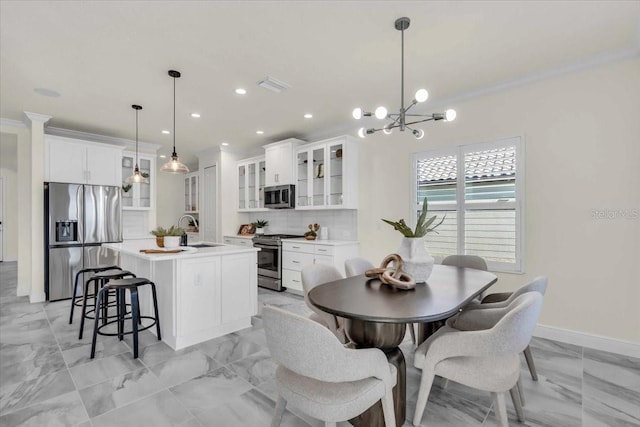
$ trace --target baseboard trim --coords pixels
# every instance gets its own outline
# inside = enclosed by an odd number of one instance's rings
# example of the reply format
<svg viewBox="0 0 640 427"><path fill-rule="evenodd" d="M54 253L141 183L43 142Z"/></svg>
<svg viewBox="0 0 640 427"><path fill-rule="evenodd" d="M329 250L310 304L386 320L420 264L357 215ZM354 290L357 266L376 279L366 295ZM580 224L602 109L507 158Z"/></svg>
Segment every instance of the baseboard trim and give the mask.
<svg viewBox="0 0 640 427"><path fill-rule="evenodd" d="M29 296L31 304L32 303L36 303L43 302L46 300L46 296L44 292L34 292Z"/></svg>
<svg viewBox="0 0 640 427"><path fill-rule="evenodd" d="M640 358L640 343L622 340L596 335L544 325L538 324L534 332L534 337L544 338L580 346L637 358Z"/></svg>

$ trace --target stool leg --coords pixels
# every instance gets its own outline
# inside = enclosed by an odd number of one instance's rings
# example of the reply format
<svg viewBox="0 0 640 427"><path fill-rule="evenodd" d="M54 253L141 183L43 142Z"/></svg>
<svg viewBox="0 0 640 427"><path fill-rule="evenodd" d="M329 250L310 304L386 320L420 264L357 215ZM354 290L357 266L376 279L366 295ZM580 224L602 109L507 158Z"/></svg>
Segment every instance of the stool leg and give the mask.
<svg viewBox="0 0 640 427"><path fill-rule="evenodd" d="M97 337L99 318L100 320L100 310L99 310L103 295L104 291L102 288L97 295L96 302L97 308L95 311L95 315L93 332L92 339L91 353L90 357L92 360L95 356L95 352Z"/></svg>
<svg viewBox="0 0 640 427"><path fill-rule="evenodd" d="M104 326L107 322L108 315L109 297L109 293L107 292L104 296L104 301L102 306L103 308L103 317L102 321ZM102 287L104 290L104 286L108 285L109 280L108 279L104 280L103 279Z"/></svg>
<svg viewBox="0 0 640 427"><path fill-rule="evenodd" d="M92 281L96 282L95 281L94 279L90 278L90 279L86 281L84 288L83 299L80 328L79 335L79 339L82 339L83 335L84 322L85 320L86 315L87 297L88 289L91 282ZM94 305L95 303L95 298L94 300ZM95 310L94 308L94 312L95 314Z"/></svg>
<svg viewBox="0 0 640 427"><path fill-rule="evenodd" d="M119 340L122 341L124 337L124 323L126 314L125 293L124 289L117 290L118 306L118 314L119 336Z"/></svg>
<svg viewBox="0 0 640 427"><path fill-rule="evenodd" d="M76 299L77 287L79 275L83 273L82 272L78 272L75 277L73 291L73 295L71 301L71 309L70 313L69 324L72 324L74 312L75 303Z"/></svg>
<svg viewBox="0 0 640 427"><path fill-rule="evenodd" d="M138 358L138 331L139 309L139 305L137 289L134 288L130 290L132 313L132 326L133 344L134 358Z"/></svg>
<svg viewBox="0 0 640 427"><path fill-rule="evenodd" d="M154 283L150 283L152 288L152 292L154 307L155 322L156 320L157 337L160 342L161 339L160 322L158 309L156 293L156 288Z"/></svg>

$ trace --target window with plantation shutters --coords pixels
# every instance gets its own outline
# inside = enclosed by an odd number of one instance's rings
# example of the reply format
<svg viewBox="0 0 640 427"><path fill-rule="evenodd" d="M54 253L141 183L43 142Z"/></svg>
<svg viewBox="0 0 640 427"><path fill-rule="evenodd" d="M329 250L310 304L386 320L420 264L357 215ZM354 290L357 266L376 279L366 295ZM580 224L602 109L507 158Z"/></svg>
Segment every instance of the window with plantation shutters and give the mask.
<svg viewBox="0 0 640 427"><path fill-rule="evenodd" d="M423 199L427 196L429 203L428 209L431 213L446 218L436 233L428 233L426 241L427 248L434 257L441 258L454 253L483 256L492 271L522 272L523 247L522 216L524 177L523 145L520 136L502 140L415 153L412 158L415 174L415 216L419 215Z"/></svg>

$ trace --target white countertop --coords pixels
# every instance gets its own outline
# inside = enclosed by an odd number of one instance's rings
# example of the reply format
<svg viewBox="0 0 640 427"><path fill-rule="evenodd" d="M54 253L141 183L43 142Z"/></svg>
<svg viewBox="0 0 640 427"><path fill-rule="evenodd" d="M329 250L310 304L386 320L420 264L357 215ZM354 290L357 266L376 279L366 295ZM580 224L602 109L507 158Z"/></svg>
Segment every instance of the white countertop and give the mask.
<svg viewBox="0 0 640 427"><path fill-rule="evenodd" d="M224 237L237 238L250 240L253 239L254 235L236 235L231 234L227 235L222 236Z"/></svg>
<svg viewBox="0 0 640 427"><path fill-rule="evenodd" d="M141 253L140 250L145 249L163 249L157 247L155 238L150 239L144 239L130 240L120 243L106 243L101 246L115 250L123 254L132 255L144 259L152 261L163 261L177 259L219 256L239 253L256 252L260 250L257 248L228 245L215 242L192 242L191 244L203 243L217 245L216 247L194 248L190 246L178 247L186 250L180 253L160 254L149 254Z"/></svg>
<svg viewBox="0 0 640 427"><path fill-rule="evenodd" d="M312 240L307 240L304 238L293 238L289 239L282 239L283 242L299 243L304 244L316 244L334 246L351 245L355 245L359 244L358 241L334 240L330 239L324 240L320 239Z"/></svg>

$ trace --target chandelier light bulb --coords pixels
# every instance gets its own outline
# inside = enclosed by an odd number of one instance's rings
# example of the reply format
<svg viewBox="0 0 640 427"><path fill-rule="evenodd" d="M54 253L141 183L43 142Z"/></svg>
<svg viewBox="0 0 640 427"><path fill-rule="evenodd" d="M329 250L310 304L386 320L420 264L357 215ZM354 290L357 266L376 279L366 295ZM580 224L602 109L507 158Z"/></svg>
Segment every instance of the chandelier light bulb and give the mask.
<svg viewBox="0 0 640 427"><path fill-rule="evenodd" d="M362 108L355 108L352 113L353 118L358 120L362 118L363 113Z"/></svg>
<svg viewBox="0 0 640 427"><path fill-rule="evenodd" d="M381 107L376 108L375 112L375 116L376 118L381 120L386 118L388 113L387 109L383 106L379 106Z"/></svg>
<svg viewBox="0 0 640 427"><path fill-rule="evenodd" d="M425 89L419 89L415 94L415 100L420 103L425 102L428 98L429 95L427 90Z"/></svg>
<svg viewBox="0 0 640 427"><path fill-rule="evenodd" d="M445 113L446 122L447 121L454 121L457 115L456 111L452 109L448 109Z"/></svg>
<svg viewBox="0 0 640 427"><path fill-rule="evenodd" d="M392 133L392 129L389 126L391 125L385 125L382 130L384 134L389 135Z"/></svg>
<svg viewBox="0 0 640 427"><path fill-rule="evenodd" d="M363 127L358 130L358 136L361 138L365 138L367 133L365 128Z"/></svg>
<svg viewBox="0 0 640 427"><path fill-rule="evenodd" d="M423 138L425 134L423 130L421 129L417 129L412 131L416 139L421 139Z"/></svg>

